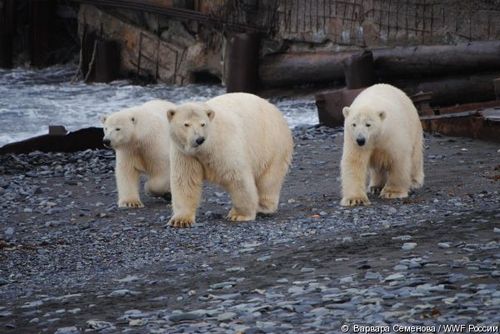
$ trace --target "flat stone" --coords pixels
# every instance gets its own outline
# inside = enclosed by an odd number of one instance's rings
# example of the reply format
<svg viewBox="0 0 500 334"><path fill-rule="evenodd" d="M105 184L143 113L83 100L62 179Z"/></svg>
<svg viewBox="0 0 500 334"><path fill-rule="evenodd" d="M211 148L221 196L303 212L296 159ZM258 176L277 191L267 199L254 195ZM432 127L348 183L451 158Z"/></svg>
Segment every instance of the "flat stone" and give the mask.
<svg viewBox="0 0 500 334"><path fill-rule="evenodd" d="M404 275L400 273L397 273L390 275L385 278L385 281L390 281L401 280L405 278L405 275Z"/></svg>
<svg viewBox="0 0 500 334"><path fill-rule="evenodd" d="M406 251L414 249L417 245L417 243L413 242L407 242L402 245L401 249L406 250Z"/></svg>
<svg viewBox="0 0 500 334"><path fill-rule="evenodd" d="M236 318L237 314L233 312L226 312L217 316L217 320L220 322L230 321L231 320L235 318Z"/></svg>
<svg viewBox="0 0 500 334"><path fill-rule="evenodd" d="M206 315L205 314L200 312L187 312L183 313L173 314L168 317L168 321L169 320L173 322L190 321L192 321L197 320L202 318Z"/></svg>

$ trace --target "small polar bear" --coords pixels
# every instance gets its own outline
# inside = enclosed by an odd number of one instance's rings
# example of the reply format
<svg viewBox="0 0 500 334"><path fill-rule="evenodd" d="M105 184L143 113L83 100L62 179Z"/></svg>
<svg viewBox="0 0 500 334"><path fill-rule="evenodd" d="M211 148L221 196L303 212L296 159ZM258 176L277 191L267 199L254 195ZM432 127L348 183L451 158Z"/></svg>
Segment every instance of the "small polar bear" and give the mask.
<svg viewBox="0 0 500 334"><path fill-rule="evenodd" d="M349 107L344 107L343 114L345 119L344 128L344 140L343 153L341 162L342 206L369 205L370 203L366 194L366 176L370 175L369 189L371 193L380 193L381 198L406 198L410 189L416 189L421 187L424 181L423 160L423 132L417 111L409 97L402 91L388 84L377 84L362 91Z"/></svg>
<svg viewBox="0 0 500 334"><path fill-rule="evenodd" d="M172 103L161 100L152 100L142 105L124 109L107 116L102 117L104 132L103 145L115 149L116 157L115 175L118 192L118 207L140 208L144 206L139 197L140 175L144 174L149 178L145 184L145 191L149 194L155 196L168 196L170 189L170 164L169 160L170 142L168 131L169 125L164 113L168 110L176 106Z"/></svg>
<svg viewBox="0 0 500 334"><path fill-rule="evenodd" d="M188 103L169 110L167 116L170 123L171 151L171 181L173 213L168 225L175 227L190 227L195 221L196 210L199 205L204 180L220 185L229 192L232 200L232 207L227 217L232 221L247 221L254 220L258 212L268 214L273 213L277 210L282 185L292 159L293 143L291 132L282 114L274 105L255 95L243 93L232 93L219 96L204 103Z"/></svg>

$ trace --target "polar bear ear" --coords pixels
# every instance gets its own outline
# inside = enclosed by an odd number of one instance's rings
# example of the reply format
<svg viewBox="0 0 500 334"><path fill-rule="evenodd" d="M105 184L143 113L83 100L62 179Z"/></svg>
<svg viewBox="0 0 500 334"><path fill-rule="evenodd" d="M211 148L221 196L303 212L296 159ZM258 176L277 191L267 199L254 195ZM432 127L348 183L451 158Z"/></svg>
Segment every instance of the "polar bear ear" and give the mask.
<svg viewBox="0 0 500 334"><path fill-rule="evenodd" d="M207 110L206 113L210 121L213 120L214 116L215 116L215 112L212 110Z"/></svg>
<svg viewBox="0 0 500 334"><path fill-rule="evenodd" d="M167 110L166 114L169 121L171 121L176 113L177 112L173 109L168 109L170 110Z"/></svg>
<svg viewBox="0 0 500 334"><path fill-rule="evenodd" d="M350 108L347 106L345 106L342 111L344 118L347 118L350 111Z"/></svg>
<svg viewBox="0 0 500 334"><path fill-rule="evenodd" d="M130 119L133 124L136 124L137 123L137 119L135 117L131 117Z"/></svg>
<svg viewBox="0 0 500 334"><path fill-rule="evenodd" d="M384 111L380 111L379 110L378 115L382 121L383 120L386 118L386 112Z"/></svg>
<svg viewBox="0 0 500 334"><path fill-rule="evenodd" d="M102 115L101 117L100 115L100 120L103 125L106 121L108 117L107 115Z"/></svg>

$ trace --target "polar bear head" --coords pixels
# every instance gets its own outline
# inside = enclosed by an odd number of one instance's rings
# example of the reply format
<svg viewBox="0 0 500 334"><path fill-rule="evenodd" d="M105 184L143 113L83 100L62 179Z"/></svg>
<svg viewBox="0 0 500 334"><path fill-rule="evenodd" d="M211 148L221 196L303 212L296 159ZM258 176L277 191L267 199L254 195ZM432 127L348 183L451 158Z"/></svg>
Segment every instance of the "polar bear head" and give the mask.
<svg viewBox="0 0 500 334"><path fill-rule="evenodd" d="M103 144L108 147L115 149L126 146L128 146L135 140L136 134L137 117L129 110L123 110L101 118L104 130Z"/></svg>
<svg viewBox="0 0 500 334"><path fill-rule="evenodd" d="M350 137L359 147L368 146L373 142L374 142L381 132L382 124L386 116L385 111L373 110L368 107L359 108L345 107L343 109L343 114L345 119L344 126L345 138Z"/></svg>
<svg viewBox="0 0 500 334"><path fill-rule="evenodd" d="M211 124L215 115L214 111L207 105L203 103L187 103L167 111L167 115L170 125L170 136L173 143L182 151L187 154L195 154L206 146L205 142L210 138Z"/></svg>

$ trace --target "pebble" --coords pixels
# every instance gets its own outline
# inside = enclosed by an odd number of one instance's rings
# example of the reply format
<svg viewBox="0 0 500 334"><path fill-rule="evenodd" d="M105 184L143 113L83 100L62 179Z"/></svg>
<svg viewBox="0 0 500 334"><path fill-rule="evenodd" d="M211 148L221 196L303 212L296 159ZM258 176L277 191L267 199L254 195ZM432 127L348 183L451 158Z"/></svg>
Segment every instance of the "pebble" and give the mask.
<svg viewBox="0 0 500 334"><path fill-rule="evenodd" d="M64 327L58 328L55 332L55 334L79 334L80 332L80 331L76 326L72 326L70 327Z"/></svg>
<svg viewBox="0 0 500 334"><path fill-rule="evenodd" d="M417 243L413 242L406 242L408 243L404 243L401 248L406 251L414 249L417 245Z"/></svg>
<svg viewBox="0 0 500 334"><path fill-rule="evenodd" d="M271 217L260 216L250 224L231 224L223 218L232 205L226 192L216 196L208 184L200 206L195 229L162 229L171 213L171 205L142 193L145 209L117 209L113 167L115 155L100 150L60 155L40 153L19 158L29 164L18 167L5 156L0 156L1 220L0 240L11 225L16 239L3 249L7 257L0 296L9 302L0 308L0 318L17 327L13 332L31 332L25 328L48 332L73 325L82 332L166 333L334 333L342 326L341 319L349 319L350 323L392 324L465 323L498 321L497 309L500 304L497 263L499 258L495 212L498 205L498 191L485 179L480 183L486 192L482 197L466 183L455 195L452 184L441 190L431 183L405 201L385 201L374 198L373 206L344 209L338 205L338 194L330 185L314 182L319 177L338 186L338 159L328 159L323 150L342 152L342 130L317 126L294 130L297 151L278 214ZM415 240L420 243L415 256L397 246ZM298 181L311 189L306 195L299 188L292 201L286 201ZM485 154L477 175L486 175L491 165ZM79 297L52 296L51 291L82 292ZM436 154L436 168L448 159ZM18 174L1 174L7 166ZM449 249L441 250L440 243L449 243ZM118 302L106 296L125 297ZM463 174L464 182L471 178ZM324 167L317 158L325 160ZM313 100L307 104L315 108Z"/></svg>
<svg viewBox="0 0 500 334"><path fill-rule="evenodd" d="M115 290L110 293L109 296L110 297L120 297L131 296L139 294L138 292L129 290L127 289L118 289L120 290Z"/></svg>
<svg viewBox="0 0 500 334"><path fill-rule="evenodd" d="M438 247L440 248L447 249L445 248L450 248L450 244L445 242L440 242L439 244L438 242Z"/></svg>

